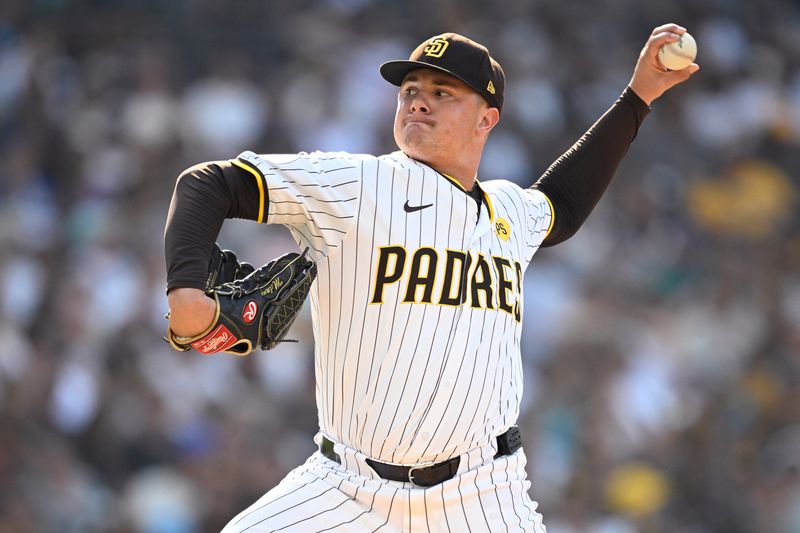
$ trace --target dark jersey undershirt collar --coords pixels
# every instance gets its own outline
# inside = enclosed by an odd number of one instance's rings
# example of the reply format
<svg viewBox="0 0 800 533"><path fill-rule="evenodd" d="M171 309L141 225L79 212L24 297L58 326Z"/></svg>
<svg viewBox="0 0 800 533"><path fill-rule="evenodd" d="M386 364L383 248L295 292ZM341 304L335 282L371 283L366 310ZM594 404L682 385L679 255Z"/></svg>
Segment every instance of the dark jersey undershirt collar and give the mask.
<svg viewBox="0 0 800 533"><path fill-rule="evenodd" d="M442 176L455 187L474 199L477 205L478 211L478 218L480 215L481 204L484 202L485 196L477 181L474 181L472 189L468 191L454 178L444 173L434 170Z"/></svg>
<svg viewBox="0 0 800 533"><path fill-rule="evenodd" d="M480 216L480 212L481 206L485 198L485 195L476 180L473 187L469 193L476 202L478 207L478 216Z"/></svg>

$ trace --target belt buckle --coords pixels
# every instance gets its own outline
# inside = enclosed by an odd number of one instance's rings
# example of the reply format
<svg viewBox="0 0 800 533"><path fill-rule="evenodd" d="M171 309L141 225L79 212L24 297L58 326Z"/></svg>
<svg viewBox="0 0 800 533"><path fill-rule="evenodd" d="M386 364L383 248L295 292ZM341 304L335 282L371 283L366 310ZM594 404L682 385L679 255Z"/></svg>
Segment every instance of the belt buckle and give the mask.
<svg viewBox="0 0 800 533"><path fill-rule="evenodd" d="M416 487L428 487L428 485L419 485L414 481L413 474L415 470L421 470L432 466L437 463L431 462L427 463L419 464L409 468L408 473L409 482Z"/></svg>

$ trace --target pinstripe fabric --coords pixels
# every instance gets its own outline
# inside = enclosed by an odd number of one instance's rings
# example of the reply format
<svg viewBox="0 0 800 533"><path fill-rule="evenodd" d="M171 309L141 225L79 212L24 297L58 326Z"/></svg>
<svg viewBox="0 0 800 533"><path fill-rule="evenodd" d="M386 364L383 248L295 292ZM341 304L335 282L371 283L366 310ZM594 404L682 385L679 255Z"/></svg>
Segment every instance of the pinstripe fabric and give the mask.
<svg viewBox="0 0 800 533"><path fill-rule="evenodd" d="M387 532L404 533L472 532L477 533L546 533L540 514L536 512L536 505L527 495L530 484L525 477L525 454L520 448L515 454L486 462L477 461L473 467L465 465L458 476L441 484L426 488L414 487L410 484L383 480L370 474L368 466L362 464L365 474L360 476L356 468L347 468L316 453L303 465L290 472L280 484L230 521L222 533L264 533L268 532L315 533L330 531L341 533Z"/></svg>
<svg viewBox="0 0 800 533"><path fill-rule="evenodd" d="M546 198L536 190L523 190L506 180L480 183L486 198L481 210L470 196L433 169L398 152L380 157L335 153L261 155L246 151L238 158L261 172L270 194L266 222L285 224L301 247L309 247L319 270L311 295L315 343L316 390L320 429L331 439L379 461L401 464L441 461L473 450L494 448L494 438L516 422L522 391L522 369L519 346L523 295L521 280L526 268L550 227L551 209ZM465 473L456 485L466 516L441 515L468 528L449 528L453 531L468 531L478 523L497 523L485 510L507 507L511 502L524 523L531 523L532 509L523 470L495 465L490 456L473 465L475 480ZM317 494L320 488L298 488L311 472L321 475L319 460L313 460L287 478L276 495L296 488L298 497L314 494L320 501L315 510L337 505L340 510L357 505L343 500L341 487ZM405 490L391 506L399 506L411 518L437 516L424 512L425 506L442 506L441 499L419 498ZM512 470L514 491L484 497L485 482L511 483L506 479ZM337 477L341 483L364 487L364 482ZM376 492L362 488L359 492L385 495L391 484ZM503 468L504 474L482 471L483 467ZM412 522L402 530L428 530ZM454 495L444 491L445 506L452 504ZM272 490L263 500L272 508L274 495Z"/></svg>

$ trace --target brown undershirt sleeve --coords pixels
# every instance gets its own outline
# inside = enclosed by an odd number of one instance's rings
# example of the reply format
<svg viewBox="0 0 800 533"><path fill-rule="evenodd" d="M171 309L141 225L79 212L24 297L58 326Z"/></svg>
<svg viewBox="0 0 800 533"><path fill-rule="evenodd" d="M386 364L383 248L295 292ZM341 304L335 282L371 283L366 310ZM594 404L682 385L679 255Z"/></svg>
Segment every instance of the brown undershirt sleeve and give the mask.
<svg viewBox="0 0 800 533"><path fill-rule="evenodd" d="M571 237L583 224L607 188L627 150L650 108L628 87L608 111L565 153L554 162L532 187L544 193L553 205L554 215L554 225L546 239L542 242L543 247L555 245Z"/></svg>
<svg viewBox="0 0 800 533"><path fill-rule="evenodd" d="M267 212L268 194L262 183L263 199L257 180L260 176L256 171L250 172L227 161L212 161L193 166L182 173L177 180L168 213L165 229L165 253L167 273L167 291L180 287L203 289L207 275L208 263L212 247L226 218L238 218L258 220L260 212Z"/></svg>

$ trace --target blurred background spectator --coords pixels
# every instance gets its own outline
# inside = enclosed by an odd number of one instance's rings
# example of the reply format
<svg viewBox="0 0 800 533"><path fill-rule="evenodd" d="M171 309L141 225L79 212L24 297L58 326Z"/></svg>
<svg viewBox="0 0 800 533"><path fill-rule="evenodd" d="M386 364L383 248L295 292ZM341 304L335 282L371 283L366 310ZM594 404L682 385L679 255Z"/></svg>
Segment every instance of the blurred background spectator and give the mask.
<svg viewBox="0 0 800 533"><path fill-rule="evenodd" d="M800 223L800 5L795 1L613 0L591 3L509 0L488 9L483 1L363 0L235 1L3 0L0 11L0 375L0 531L185 533L216 530L312 453L316 419L310 318L306 311L291 334L302 341L244 359L175 353L162 340L165 307L162 232L174 178L186 167L204 160L233 157L242 150L289 152L315 149L378 153L394 150L391 129L396 90L378 76L381 61L403 56L424 37L454 30L486 43L505 66L509 82L506 112L485 153L481 178L507 178L527 186L608 107L624 87L651 27L673 20L689 28L699 42L701 73L656 102L607 195L577 237L558 247L540 250L526 276L524 359L526 388L521 420L533 491L552 533L705 532L796 532L800 530ZM219 237L222 245L259 264L295 246L285 229L231 221Z"/></svg>

